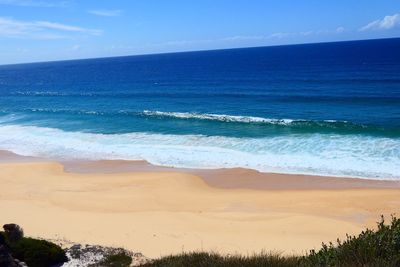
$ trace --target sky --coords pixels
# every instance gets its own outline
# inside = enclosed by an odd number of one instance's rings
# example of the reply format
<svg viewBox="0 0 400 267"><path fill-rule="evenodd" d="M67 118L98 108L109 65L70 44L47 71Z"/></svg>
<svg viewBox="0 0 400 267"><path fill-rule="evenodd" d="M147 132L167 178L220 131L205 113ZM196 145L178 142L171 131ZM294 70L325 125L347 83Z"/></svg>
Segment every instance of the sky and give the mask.
<svg viewBox="0 0 400 267"><path fill-rule="evenodd" d="M400 0L394 0L209 0L22 0L0 0L0 64L61 60L172 52L233 48L366 39L400 37Z"/></svg>

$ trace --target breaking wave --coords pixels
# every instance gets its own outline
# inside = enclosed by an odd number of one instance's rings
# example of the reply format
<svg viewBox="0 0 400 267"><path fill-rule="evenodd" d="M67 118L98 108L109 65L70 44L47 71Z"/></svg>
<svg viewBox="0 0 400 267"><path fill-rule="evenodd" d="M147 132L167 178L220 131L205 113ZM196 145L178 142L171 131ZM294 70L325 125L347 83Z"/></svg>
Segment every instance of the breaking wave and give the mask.
<svg viewBox="0 0 400 267"><path fill-rule="evenodd" d="M187 168L228 168L241 167L266 172L288 173L359 177L374 179L400 179L400 138L371 137L358 135L319 134L295 135L288 135L260 138L242 138L222 136L188 135L160 134L142 132L119 134L109 134L74 132L63 131L59 129L33 126L9 125L0 125L0 149L9 150L22 155L62 159L107 159L146 160L151 163L157 165Z"/></svg>
<svg viewBox="0 0 400 267"><path fill-rule="evenodd" d="M280 124L284 125L292 123L298 121L296 122L305 121L303 120L281 119L272 119L259 117L245 116L239 116L219 114L207 114L184 112L172 112L152 111L146 110L142 112L144 115L149 116L166 117L182 119L191 119L208 120L226 122L254 123L276 124Z"/></svg>

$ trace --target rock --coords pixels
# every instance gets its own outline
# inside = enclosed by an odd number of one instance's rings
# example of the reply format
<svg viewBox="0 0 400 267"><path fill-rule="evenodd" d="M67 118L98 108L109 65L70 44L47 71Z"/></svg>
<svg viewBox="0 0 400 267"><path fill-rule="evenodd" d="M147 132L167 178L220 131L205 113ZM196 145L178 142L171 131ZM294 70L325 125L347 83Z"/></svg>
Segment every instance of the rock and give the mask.
<svg viewBox="0 0 400 267"><path fill-rule="evenodd" d="M0 245L0 266L13 267L18 267L18 265L17 265L12 257L5 246L4 245Z"/></svg>
<svg viewBox="0 0 400 267"><path fill-rule="evenodd" d="M98 266L102 266L101 263L107 255L114 255L119 253L123 253L130 256L132 260L131 266L140 266L151 261L151 260L147 258L141 253L133 253L124 249L120 248L105 247L101 246L85 245L79 245L75 244L66 250L67 257L69 258L69 261L65 263L61 267L79 267Z"/></svg>
<svg viewBox="0 0 400 267"><path fill-rule="evenodd" d="M5 234L10 241L13 242L17 241L23 238L24 235L23 230L19 225L15 224L6 224L2 226L5 232Z"/></svg>
<svg viewBox="0 0 400 267"><path fill-rule="evenodd" d="M22 267L28 267L28 265L24 262L20 261L16 259L14 259L14 263L15 262L17 266Z"/></svg>
<svg viewBox="0 0 400 267"><path fill-rule="evenodd" d="M72 245L70 249L72 250L81 249L81 245L79 244L74 244L73 247Z"/></svg>

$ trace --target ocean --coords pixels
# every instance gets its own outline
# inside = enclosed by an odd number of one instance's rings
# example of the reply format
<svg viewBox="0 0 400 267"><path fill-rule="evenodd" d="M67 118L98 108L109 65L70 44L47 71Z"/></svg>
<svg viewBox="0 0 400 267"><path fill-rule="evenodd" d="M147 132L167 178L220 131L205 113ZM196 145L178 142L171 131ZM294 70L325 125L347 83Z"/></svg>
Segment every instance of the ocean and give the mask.
<svg viewBox="0 0 400 267"><path fill-rule="evenodd" d="M377 179L400 179L400 39L388 39L206 51L24 64L0 66L0 149L12 151L19 154L57 159L108 159L145 160L156 165L184 168L224 168L243 167L265 172L306 174Z"/></svg>

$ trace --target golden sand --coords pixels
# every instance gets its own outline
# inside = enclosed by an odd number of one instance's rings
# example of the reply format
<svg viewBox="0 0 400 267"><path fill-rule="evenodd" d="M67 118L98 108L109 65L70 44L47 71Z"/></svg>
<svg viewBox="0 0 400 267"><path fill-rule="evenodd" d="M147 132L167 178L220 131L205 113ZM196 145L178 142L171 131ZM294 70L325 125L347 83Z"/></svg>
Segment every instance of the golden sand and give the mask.
<svg viewBox="0 0 400 267"><path fill-rule="evenodd" d="M305 252L312 248L318 248L322 242L334 241L338 237L345 237L345 233L356 234L366 227L373 227L381 214L388 216L400 212L400 188L394 184L392 189L385 188L391 184L362 186L362 180L357 180L357 186L328 186L323 188L280 186L278 191L264 186L240 186L238 179L247 179L242 170L230 170L228 176L213 172L220 178L217 184L213 185L209 174L205 180L192 172L150 169L127 173L87 173L65 172L63 164L56 162L2 162L0 166L0 224L11 223L20 224L28 235L51 239L66 239L74 242L112 246L120 246L140 252L149 257L155 257L187 251L199 250L247 254L268 250L281 251L288 254ZM292 184L293 176L279 175L280 183ZM229 181L228 177L233 177L235 186L222 186ZM312 184L313 177L301 176Z"/></svg>

